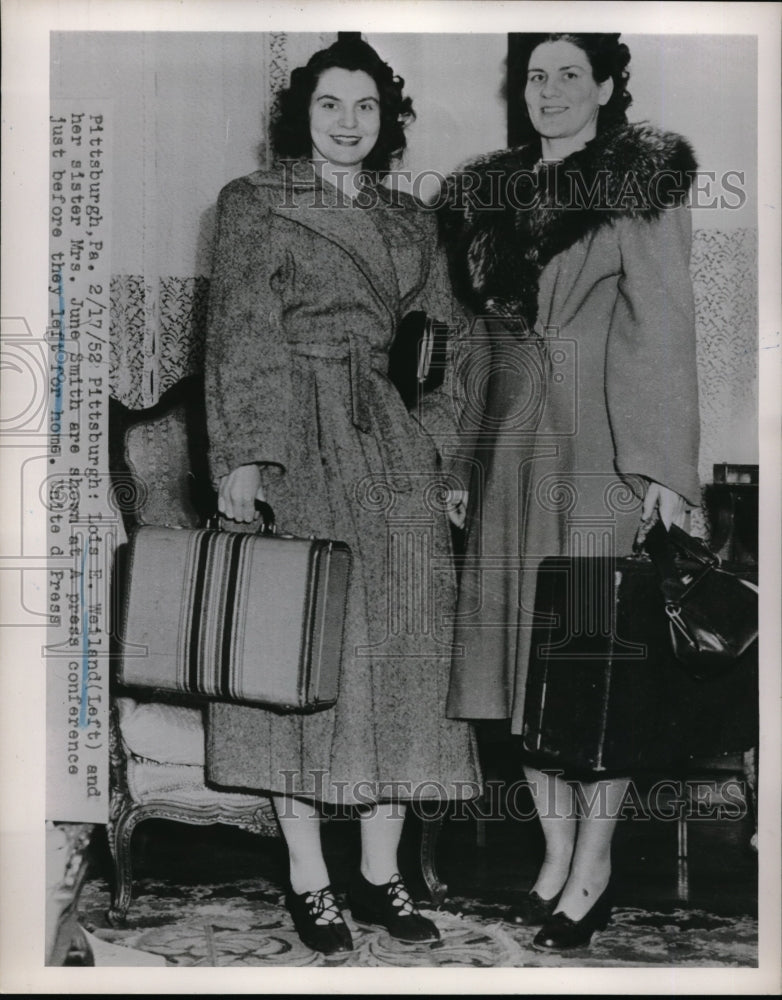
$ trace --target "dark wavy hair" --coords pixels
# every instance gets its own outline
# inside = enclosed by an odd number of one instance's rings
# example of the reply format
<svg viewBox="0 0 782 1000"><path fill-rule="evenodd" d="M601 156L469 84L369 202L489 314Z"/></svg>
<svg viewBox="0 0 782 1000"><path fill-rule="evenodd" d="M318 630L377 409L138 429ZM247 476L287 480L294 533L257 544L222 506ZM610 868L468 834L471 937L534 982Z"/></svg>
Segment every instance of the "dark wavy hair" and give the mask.
<svg viewBox="0 0 782 1000"><path fill-rule="evenodd" d="M595 82L602 83L611 78L613 82L613 92L607 103L599 108L597 123L598 133L617 125L627 123L627 110L633 100L626 87L630 76L627 67L630 61L630 52L627 45L619 41L621 33L524 33L513 36L512 78L508 78L507 93L510 101L520 101L519 129L517 139L522 144L538 137L530 121L523 95L527 80L527 72L531 55L540 44L562 40L575 45L587 55Z"/></svg>
<svg viewBox="0 0 782 1000"><path fill-rule="evenodd" d="M364 161L363 169L377 173L381 177L389 171L392 160L399 158L406 148L405 128L415 117L411 99L403 95L404 80L395 74L370 45L359 39L344 39L314 54L305 66L293 70L289 87L281 93L277 110L271 125L271 138L274 151L278 159L311 157L312 143L309 120L310 102L322 72L332 68L366 72L375 81L380 99L380 128L377 142Z"/></svg>

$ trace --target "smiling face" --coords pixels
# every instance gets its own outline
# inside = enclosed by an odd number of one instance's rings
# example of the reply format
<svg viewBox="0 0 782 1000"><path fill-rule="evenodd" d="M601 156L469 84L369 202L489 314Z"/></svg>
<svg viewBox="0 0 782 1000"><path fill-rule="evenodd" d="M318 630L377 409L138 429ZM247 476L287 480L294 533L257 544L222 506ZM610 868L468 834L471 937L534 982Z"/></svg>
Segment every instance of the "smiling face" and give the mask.
<svg viewBox="0 0 782 1000"><path fill-rule="evenodd" d="M323 159L335 166L359 167L375 145L380 131L380 102L377 86L371 76L361 70L351 71L335 67L324 71L319 78L310 102L309 116L314 158Z"/></svg>
<svg viewBox="0 0 782 1000"><path fill-rule="evenodd" d="M533 50L529 62L524 96L531 122L541 137L559 146L562 153L577 150L596 135L598 108L607 103L613 90L613 83L610 77L602 83L595 82L587 53L565 39L541 44Z"/></svg>

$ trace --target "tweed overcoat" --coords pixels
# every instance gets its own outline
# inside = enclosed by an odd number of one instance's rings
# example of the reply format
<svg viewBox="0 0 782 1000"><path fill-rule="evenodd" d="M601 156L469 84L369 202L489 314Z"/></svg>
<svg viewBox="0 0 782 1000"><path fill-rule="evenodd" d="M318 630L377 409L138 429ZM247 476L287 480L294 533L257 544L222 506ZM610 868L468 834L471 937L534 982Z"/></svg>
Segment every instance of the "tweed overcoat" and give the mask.
<svg viewBox="0 0 782 1000"><path fill-rule="evenodd" d="M649 479L665 485L696 505L701 501L696 469L699 432L693 296L689 274L691 223L685 199L695 161L681 138L643 126L626 126L596 140L555 168L557 176L533 207L510 209L502 216L466 212L445 220L457 268L469 283L464 296L482 316L464 364L467 400L459 473L470 494L467 558L461 581L456 636L464 654L455 658L447 714L458 719L510 719L512 732L521 733L538 562L546 556L629 554L640 521L642 499ZM524 148L491 156L473 167L480 178L526 169L528 183L539 183L534 167L536 152ZM602 202L581 208L573 204L572 174L577 173L582 193L603 177ZM671 186L665 191L655 184L664 171ZM633 189L635 202L619 195Z"/></svg>
<svg viewBox="0 0 782 1000"><path fill-rule="evenodd" d="M291 173L260 172L231 182L220 194L206 357L206 390L211 469L215 480L244 463L261 463L264 488L282 530L298 535L342 540L351 547L352 560L339 697L335 708L310 715L285 714L226 703L212 704L208 717L207 774L217 784L297 794L323 801L351 803L384 799L476 795L477 772L471 727L445 718L456 588L448 520L443 508L439 452L456 428L447 383L410 414L387 375L389 346L398 323L408 311L420 309L447 323L459 320L433 216L413 199L378 188L366 190L362 208L341 198L330 185L319 182L308 164L299 163Z"/></svg>

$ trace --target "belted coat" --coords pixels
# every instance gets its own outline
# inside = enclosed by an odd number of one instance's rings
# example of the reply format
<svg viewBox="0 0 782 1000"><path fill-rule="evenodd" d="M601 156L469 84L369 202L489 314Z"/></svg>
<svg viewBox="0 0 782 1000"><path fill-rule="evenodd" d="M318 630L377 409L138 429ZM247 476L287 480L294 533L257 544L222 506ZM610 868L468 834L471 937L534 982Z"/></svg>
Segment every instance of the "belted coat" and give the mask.
<svg viewBox="0 0 782 1000"><path fill-rule="evenodd" d="M336 707L310 715L281 714L254 707L216 702L209 711L207 776L220 785L284 792L331 802L476 794L476 760L469 726L445 718L455 591L449 527L440 489L439 450L452 443L455 426L447 381L411 414L388 377L388 352L397 324L409 310L423 310L447 324L459 320L432 214L410 197L371 187L356 204L344 199L303 161L293 169L259 172L233 181L220 193L206 354L206 394L211 471L215 480L244 463L262 463L262 482L281 529L294 535L338 539L349 544L353 556L345 627L342 677Z"/></svg>

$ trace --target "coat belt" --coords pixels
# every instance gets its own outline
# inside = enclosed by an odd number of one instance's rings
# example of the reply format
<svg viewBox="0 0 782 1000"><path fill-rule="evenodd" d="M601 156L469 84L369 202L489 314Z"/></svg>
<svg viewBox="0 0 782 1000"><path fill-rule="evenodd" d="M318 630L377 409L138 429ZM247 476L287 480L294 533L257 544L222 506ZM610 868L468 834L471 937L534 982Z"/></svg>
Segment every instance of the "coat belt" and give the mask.
<svg viewBox="0 0 782 1000"><path fill-rule="evenodd" d="M346 341L339 343L305 342L292 342L291 349L294 354L310 358L348 361L351 398L351 416L353 425L363 433L372 433L372 400L375 400L374 414L384 446L389 452L395 471L394 476L396 488L401 492L408 492L413 488L409 476L401 472L405 463L405 457L393 425L393 421L385 403L385 395L373 391L372 381L373 361L378 362L377 369L388 368L388 355L382 351L373 351L365 337L349 336Z"/></svg>

